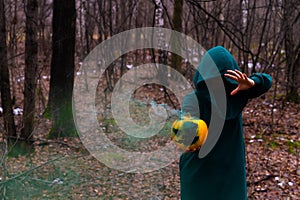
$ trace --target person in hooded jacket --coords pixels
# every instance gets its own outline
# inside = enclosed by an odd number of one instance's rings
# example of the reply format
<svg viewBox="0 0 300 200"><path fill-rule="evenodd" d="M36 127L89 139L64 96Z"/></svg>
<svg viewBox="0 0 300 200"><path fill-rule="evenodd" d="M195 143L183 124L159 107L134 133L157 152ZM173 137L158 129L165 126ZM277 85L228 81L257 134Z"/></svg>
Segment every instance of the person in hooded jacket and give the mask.
<svg viewBox="0 0 300 200"><path fill-rule="evenodd" d="M208 126L208 138L204 145L199 149L190 149L181 155L179 164L180 172L180 191L182 200L242 200L247 199L245 151L242 122L242 111L249 99L257 97L268 91L272 84L272 79L268 74L260 73L256 73L249 76L241 72L237 62L228 50L221 46L217 46L207 51L203 57L194 76L193 81L195 88L194 92L185 96L182 105L183 112L188 113L194 117L204 120ZM218 124L222 125L219 135L212 127ZM224 90L224 100L217 96ZM200 156L202 148L210 150ZM210 147L204 148L207 142ZM225 106L223 109L222 102ZM221 80L222 85L218 80Z"/></svg>

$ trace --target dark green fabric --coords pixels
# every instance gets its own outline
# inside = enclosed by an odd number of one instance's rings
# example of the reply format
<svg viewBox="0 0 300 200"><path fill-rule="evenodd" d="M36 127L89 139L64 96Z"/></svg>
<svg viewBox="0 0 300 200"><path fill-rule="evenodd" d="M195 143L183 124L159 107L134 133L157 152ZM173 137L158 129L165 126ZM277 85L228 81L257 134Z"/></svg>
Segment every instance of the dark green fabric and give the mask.
<svg viewBox="0 0 300 200"><path fill-rule="evenodd" d="M257 73L249 77L255 81L255 86L246 91L241 91L231 97L230 92L237 86L236 82L222 76L226 90L227 106L226 116L224 126L221 135L213 149L206 157L199 159L198 155L199 151L182 154L179 165L180 169L181 200L242 200L247 199L246 174L245 152L244 143L242 121L242 110L250 98L257 97L266 92L271 87L272 81L271 77L267 74ZM196 72L193 80L196 87L195 91L184 98L182 108L185 113L189 112L192 116L199 117L209 125L212 112L212 106L217 106L211 98L204 80L207 82L217 77L218 73L210 71L211 65L215 63L221 75L225 74L227 69L239 69L238 65L234 58L225 48L219 46L209 50L205 55L199 65L199 69L200 73ZM220 119L225 116L219 115ZM199 108L200 112L196 112Z"/></svg>

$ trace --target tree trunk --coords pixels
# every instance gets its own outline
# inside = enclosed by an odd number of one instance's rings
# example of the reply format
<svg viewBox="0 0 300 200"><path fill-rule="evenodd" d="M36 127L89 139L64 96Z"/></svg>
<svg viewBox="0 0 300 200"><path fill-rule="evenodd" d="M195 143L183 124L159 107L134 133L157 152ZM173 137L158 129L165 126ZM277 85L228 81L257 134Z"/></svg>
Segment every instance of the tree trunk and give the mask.
<svg viewBox="0 0 300 200"><path fill-rule="evenodd" d="M3 109L4 123L5 133L8 138L16 138L16 131L14 119L12 109L12 102L10 88L9 72L8 67L7 56L6 35L6 24L4 4L4 0L0 0L0 59L0 80L1 96L1 100Z"/></svg>
<svg viewBox="0 0 300 200"><path fill-rule="evenodd" d="M293 23L295 23L294 21L295 11L293 3L295 2L286 0L284 2L283 0L284 16L283 20L284 26L284 39L286 59L286 64L287 82L286 97L288 101L291 101L299 103L300 101L300 97L298 92L299 86L299 81L300 76L299 67L300 62L299 58L300 54L300 44L296 42L296 36L293 34L295 33Z"/></svg>
<svg viewBox="0 0 300 200"><path fill-rule="evenodd" d="M182 30L182 23L183 5L183 0L174 0L174 4L173 21L172 19L173 25L173 29L176 31L181 32ZM179 55L172 53L171 61L173 68L177 70L180 74L182 72L181 67L182 61L181 63L182 59ZM175 50L176 52L180 51L181 45L179 39L174 36L176 35L172 35L171 45L174 51Z"/></svg>
<svg viewBox="0 0 300 200"><path fill-rule="evenodd" d="M85 34L84 32L85 40L85 47L86 47L85 51L85 55L88 55L90 51L91 47L90 49L90 35L94 33L91 33L90 28L91 30L90 16L90 12L89 14L90 10L89 1L87 1L83 3L84 7L84 12L85 12L84 16L85 22Z"/></svg>
<svg viewBox="0 0 300 200"><path fill-rule="evenodd" d="M27 0L26 19L26 30L25 53L25 73L24 96L24 109L23 122L24 126L21 132L21 137L23 140L30 141L33 135L34 125L35 101L36 82L38 62L38 56L37 33L38 31L37 26L38 8L38 4L37 0Z"/></svg>
<svg viewBox="0 0 300 200"><path fill-rule="evenodd" d="M157 58L158 63L166 65L167 63L167 57L166 52L162 50L165 46L166 45L165 36L163 31L159 31L155 33L158 41ZM161 0L153 0L154 5L155 3L154 10L154 16L153 23L154 27L164 28L164 11L163 7L162 2ZM157 77L163 82L161 82L163 86L169 85L168 84L168 78L167 76L168 72L166 69L166 68L159 67ZM154 49L153 50L153 56L154 62L156 61Z"/></svg>
<svg viewBox="0 0 300 200"><path fill-rule="evenodd" d="M74 65L75 43L75 25L76 19L75 0L54 0L53 7L53 19L52 24L53 28L52 45L53 43L52 49L51 72L49 99L49 110L53 121L53 125L49 137L52 138L70 136L77 136L72 114L72 98L74 79Z"/></svg>

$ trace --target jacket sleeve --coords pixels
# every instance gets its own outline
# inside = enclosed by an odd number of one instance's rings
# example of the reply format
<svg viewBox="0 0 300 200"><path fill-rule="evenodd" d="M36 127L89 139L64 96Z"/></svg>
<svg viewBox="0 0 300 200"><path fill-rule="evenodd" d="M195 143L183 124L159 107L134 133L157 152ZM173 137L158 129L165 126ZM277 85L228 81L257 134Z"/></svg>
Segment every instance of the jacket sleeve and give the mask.
<svg viewBox="0 0 300 200"><path fill-rule="evenodd" d="M192 92L185 96L182 103L182 107L181 109L185 115L186 114L189 113L191 116L199 118L200 116L199 106L197 97L195 93L196 92Z"/></svg>
<svg viewBox="0 0 300 200"><path fill-rule="evenodd" d="M272 84L272 77L270 75L262 73L255 73L248 78L252 78L250 79L254 80L255 84L253 87L248 90L249 98L254 98L259 96L263 94L269 90L271 88Z"/></svg>

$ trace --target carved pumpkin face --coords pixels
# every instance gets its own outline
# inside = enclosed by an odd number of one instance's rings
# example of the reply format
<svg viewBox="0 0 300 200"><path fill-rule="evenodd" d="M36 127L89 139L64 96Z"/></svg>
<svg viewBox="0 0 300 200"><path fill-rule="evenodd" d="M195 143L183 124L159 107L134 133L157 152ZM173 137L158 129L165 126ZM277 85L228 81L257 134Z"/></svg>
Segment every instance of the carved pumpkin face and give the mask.
<svg viewBox="0 0 300 200"><path fill-rule="evenodd" d="M192 117L188 115L184 117L182 118L184 119L176 120L173 124L171 130L171 138L175 143L180 148L183 150L187 150L188 148L193 149L199 149L204 143L207 137L208 131L207 125L206 124L203 120L199 119L192 118Z"/></svg>

